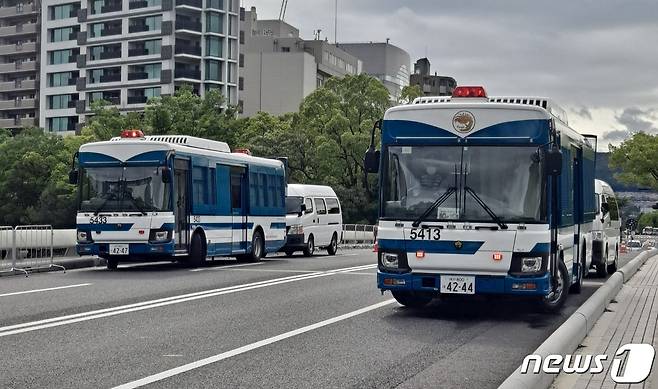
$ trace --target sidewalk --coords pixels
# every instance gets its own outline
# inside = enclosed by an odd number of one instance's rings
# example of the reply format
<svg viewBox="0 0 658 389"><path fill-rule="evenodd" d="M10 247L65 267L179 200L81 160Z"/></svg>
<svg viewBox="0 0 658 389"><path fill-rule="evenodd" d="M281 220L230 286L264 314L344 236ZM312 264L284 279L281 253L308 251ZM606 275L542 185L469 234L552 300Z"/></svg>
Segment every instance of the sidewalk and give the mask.
<svg viewBox="0 0 658 389"><path fill-rule="evenodd" d="M658 364L655 360L651 374L644 383L630 385L626 384L617 384L611 378L609 369L618 347L628 343L645 343L653 345L654 349L658 350L658 334L656 330L656 324L658 320L658 255L653 255L640 269L622 288L617 296L598 320L575 354L586 355L606 354L608 358L603 364L605 372L598 374L560 374L554 382L552 387L559 389L637 388L652 389L658 389Z"/></svg>

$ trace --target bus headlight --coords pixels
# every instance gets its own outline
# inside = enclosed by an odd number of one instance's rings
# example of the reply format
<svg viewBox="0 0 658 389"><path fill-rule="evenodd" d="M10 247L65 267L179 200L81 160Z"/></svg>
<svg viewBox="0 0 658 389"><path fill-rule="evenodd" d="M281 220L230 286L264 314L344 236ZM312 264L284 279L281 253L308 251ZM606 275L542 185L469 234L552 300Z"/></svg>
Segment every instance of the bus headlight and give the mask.
<svg viewBox="0 0 658 389"><path fill-rule="evenodd" d="M292 225L288 231L288 234L291 235L302 235L304 232L303 225Z"/></svg>
<svg viewBox="0 0 658 389"><path fill-rule="evenodd" d="M171 231L167 230L152 229L150 233L149 240L149 241L154 242L165 242L171 240Z"/></svg>
<svg viewBox="0 0 658 389"><path fill-rule="evenodd" d="M381 261L382 265L386 268L395 269L397 269L399 264L398 258L399 260L398 254L390 253L383 252L381 255Z"/></svg>
<svg viewBox="0 0 658 389"><path fill-rule="evenodd" d="M526 273L535 273L540 271L541 270L542 262L542 257L525 257L527 258L522 258L522 261L521 272Z"/></svg>
<svg viewBox="0 0 658 389"><path fill-rule="evenodd" d="M91 241L91 233L86 231L78 231L77 234L77 241L80 242L87 242Z"/></svg>
<svg viewBox="0 0 658 389"><path fill-rule="evenodd" d="M601 231L593 231L591 232L593 240L603 240L603 232Z"/></svg>

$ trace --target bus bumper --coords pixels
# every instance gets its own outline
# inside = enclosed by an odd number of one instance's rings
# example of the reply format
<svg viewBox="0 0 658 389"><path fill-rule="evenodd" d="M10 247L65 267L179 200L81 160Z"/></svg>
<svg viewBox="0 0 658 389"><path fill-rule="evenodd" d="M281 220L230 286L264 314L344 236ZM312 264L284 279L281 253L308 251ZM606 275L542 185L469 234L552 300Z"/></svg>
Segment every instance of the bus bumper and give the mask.
<svg viewBox="0 0 658 389"><path fill-rule="evenodd" d="M154 244L150 243L129 243L129 253L128 257L150 257L173 256L174 252L174 241ZM76 246L77 255L95 255L103 257L109 257L109 243L90 243L86 244L78 243Z"/></svg>
<svg viewBox="0 0 658 389"><path fill-rule="evenodd" d="M550 273L539 276L517 277L509 275L503 276L495 276L475 275L475 294L500 294L519 295L544 296L548 294L550 290ZM440 274L392 273L377 271L377 278L378 288L383 291L388 290L403 290L429 292L438 294L440 291Z"/></svg>

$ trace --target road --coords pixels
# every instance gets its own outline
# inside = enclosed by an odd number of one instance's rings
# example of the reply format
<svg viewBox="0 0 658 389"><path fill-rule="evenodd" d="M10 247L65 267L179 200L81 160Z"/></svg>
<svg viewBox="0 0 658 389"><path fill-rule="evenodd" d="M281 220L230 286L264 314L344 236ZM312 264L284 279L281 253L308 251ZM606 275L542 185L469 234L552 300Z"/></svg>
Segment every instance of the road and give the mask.
<svg viewBox="0 0 658 389"><path fill-rule="evenodd" d="M45 273L24 277L7 277L0 280L0 388L43 388L136 387L144 383L154 388L209 387L262 387L313 388L336 387L383 388L466 387L495 388L604 281L596 278L586 280L582 295L571 295L561 315L541 314L530 301L499 299L437 301L424 310L409 310L393 302L390 294L381 295L375 285L375 254L366 250L344 250L334 257L292 258L274 257L257 264L237 264L232 260L216 261L206 267L192 270L168 263L130 265L113 272L98 267L59 273ZM626 254L620 260L622 266L632 257Z"/></svg>

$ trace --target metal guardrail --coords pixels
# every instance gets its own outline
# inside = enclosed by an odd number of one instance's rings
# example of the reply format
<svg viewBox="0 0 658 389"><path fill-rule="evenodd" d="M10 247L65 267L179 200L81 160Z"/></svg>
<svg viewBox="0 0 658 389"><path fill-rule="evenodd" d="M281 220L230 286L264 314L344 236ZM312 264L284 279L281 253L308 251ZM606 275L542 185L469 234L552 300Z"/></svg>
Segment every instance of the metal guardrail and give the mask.
<svg viewBox="0 0 658 389"><path fill-rule="evenodd" d="M26 225L14 227L0 227L0 272L21 272L28 276L29 272L45 268L57 268L65 271L65 267L53 263L55 250L54 243L54 231L51 225Z"/></svg>
<svg viewBox="0 0 658 389"><path fill-rule="evenodd" d="M343 224L343 230L342 239L341 243L347 245L370 244L374 244L376 237L376 227L372 225L354 224Z"/></svg>

